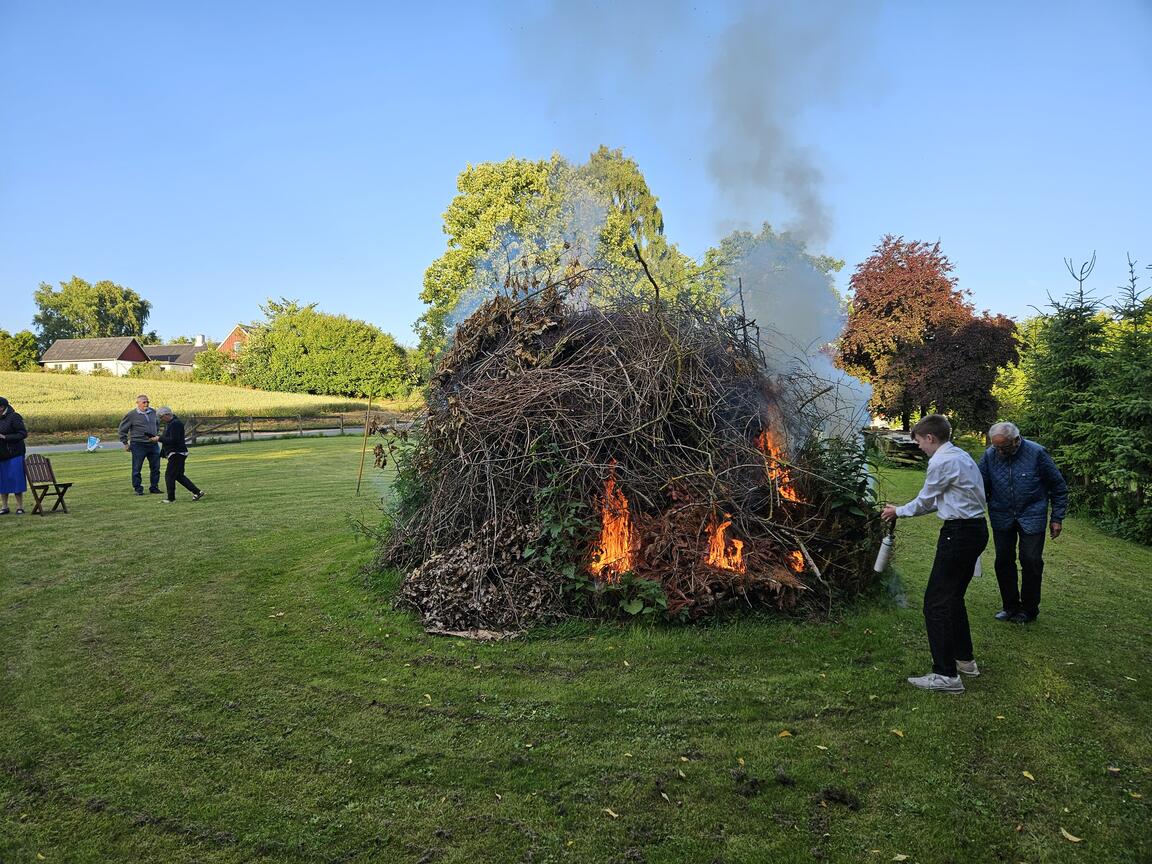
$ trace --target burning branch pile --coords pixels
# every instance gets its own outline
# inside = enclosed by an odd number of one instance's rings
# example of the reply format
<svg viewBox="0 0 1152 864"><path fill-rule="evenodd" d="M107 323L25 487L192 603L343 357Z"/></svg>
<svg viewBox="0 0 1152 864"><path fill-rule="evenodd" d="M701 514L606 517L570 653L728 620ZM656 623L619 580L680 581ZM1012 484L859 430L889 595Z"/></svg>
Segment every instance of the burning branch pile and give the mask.
<svg viewBox="0 0 1152 864"><path fill-rule="evenodd" d="M823 605L861 590L870 573L868 556L878 536L857 451L810 435L820 418L811 416L820 382L809 374L772 377L747 320L704 304L627 296L596 305L576 303L558 286L526 295L496 296L460 325L428 388L426 414L409 443L377 447L379 462L391 451L399 470L392 529L383 541L381 562L407 570L399 595L432 629L516 629L584 610L610 597L634 612L637 593L657 599L671 617L693 618L736 603L790 608L802 603Z"/></svg>

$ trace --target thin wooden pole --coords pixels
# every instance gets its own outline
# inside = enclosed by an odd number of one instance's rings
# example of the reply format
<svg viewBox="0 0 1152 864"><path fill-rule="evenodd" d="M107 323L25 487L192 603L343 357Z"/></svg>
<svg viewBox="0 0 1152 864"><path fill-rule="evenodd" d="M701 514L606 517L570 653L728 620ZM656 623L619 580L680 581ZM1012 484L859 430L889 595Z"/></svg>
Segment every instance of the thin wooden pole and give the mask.
<svg viewBox="0 0 1152 864"><path fill-rule="evenodd" d="M364 465L366 453L366 446L368 437L369 421L373 397L371 393L365 415L362 451L356 489L356 496L359 496Z"/></svg>

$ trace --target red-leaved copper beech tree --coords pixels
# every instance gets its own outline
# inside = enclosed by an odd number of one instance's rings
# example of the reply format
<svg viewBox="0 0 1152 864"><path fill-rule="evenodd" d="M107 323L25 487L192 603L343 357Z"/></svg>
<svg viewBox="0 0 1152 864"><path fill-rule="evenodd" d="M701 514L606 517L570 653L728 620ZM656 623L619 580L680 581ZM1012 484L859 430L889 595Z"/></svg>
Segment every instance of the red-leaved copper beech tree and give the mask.
<svg viewBox="0 0 1152 864"><path fill-rule="evenodd" d="M882 416L900 420L907 431L913 413L935 411L954 415L964 424L977 429L996 420L996 403L990 392L998 370L1016 359L1015 323L1004 315L976 314L966 292L957 287L952 263L936 244L886 235L870 257L858 265L850 280L851 293L849 319L839 344L840 367L873 385L872 409Z"/></svg>

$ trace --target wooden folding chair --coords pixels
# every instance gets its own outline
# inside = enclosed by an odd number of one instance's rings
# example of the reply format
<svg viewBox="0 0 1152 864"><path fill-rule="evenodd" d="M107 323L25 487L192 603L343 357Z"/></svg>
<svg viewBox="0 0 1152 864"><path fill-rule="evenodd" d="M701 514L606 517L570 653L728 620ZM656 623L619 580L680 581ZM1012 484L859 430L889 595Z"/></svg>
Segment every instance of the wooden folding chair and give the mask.
<svg viewBox="0 0 1152 864"><path fill-rule="evenodd" d="M68 509L64 499L67 492L73 484L56 482L50 461L39 453L25 456L24 467L27 483L33 494L34 502L32 514L45 515L43 505L46 498L50 494L55 495L55 501L51 509L54 513L58 508L67 513Z"/></svg>

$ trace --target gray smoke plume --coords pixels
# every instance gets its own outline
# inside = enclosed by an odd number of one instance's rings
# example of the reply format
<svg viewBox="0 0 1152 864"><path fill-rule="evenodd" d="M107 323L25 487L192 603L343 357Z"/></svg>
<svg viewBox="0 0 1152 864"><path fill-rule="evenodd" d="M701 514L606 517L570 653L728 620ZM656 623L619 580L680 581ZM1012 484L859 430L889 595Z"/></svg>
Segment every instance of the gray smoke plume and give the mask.
<svg viewBox="0 0 1152 864"><path fill-rule="evenodd" d="M856 441L860 428L868 423L867 405L871 395L869 386L834 366L830 358L830 344L841 334L846 314L829 275L818 268L798 241L785 235L774 237L762 236L726 268L726 288L732 305L741 304L747 318L754 320L759 330L760 348L781 380L796 382L798 400L806 403L806 413L823 434Z"/></svg>
<svg viewBox="0 0 1152 864"><path fill-rule="evenodd" d="M716 195L717 226L721 235L770 217L817 248L828 241L833 220L824 193L818 141L808 140L802 130L805 112L835 100L842 81L855 70L856 45L865 40L867 15L876 0L798 3L793 0L744 0L695 8L683 0L634 0L621 4L551 0L527 17L523 56L533 80L545 83L555 114L586 126L599 120L603 104L683 142L684 133L683 105L701 106L707 117L698 163L705 164ZM694 79L689 76L701 68L708 71Z"/></svg>
<svg viewBox="0 0 1152 864"><path fill-rule="evenodd" d="M823 177L816 145L802 138L801 121L805 110L833 99L851 62L849 31L862 4L799 4L776 1L741 4L721 36L708 79L712 122L708 158L709 172L719 194L721 209L728 219L741 220L782 199L792 213L788 228L812 245L821 246L830 238L832 219L823 191Z"/></svg>

